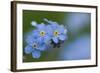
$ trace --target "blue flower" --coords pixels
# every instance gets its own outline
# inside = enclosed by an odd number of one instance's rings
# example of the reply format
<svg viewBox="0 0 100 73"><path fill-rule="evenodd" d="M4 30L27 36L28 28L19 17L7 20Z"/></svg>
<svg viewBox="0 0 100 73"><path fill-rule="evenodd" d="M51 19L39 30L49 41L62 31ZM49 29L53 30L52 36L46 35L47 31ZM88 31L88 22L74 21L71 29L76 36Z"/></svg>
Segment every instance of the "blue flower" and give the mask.
<svg viewBox="0 0 100 73"><path fill-rule="evenodd" d="M48 28L49 28L49 32L51 33L52 31L52 34L51 34L53 42L57 44L59 41L59 40L64 41L67 37L66 38L67 31L64 27L63 25L58 25L58 23L57 22L49 21L47 19L43 19L50 24Z"/></svg>
<svg viewBox="0 0 100 73"><path fill-rule="evenodd" d="M47 26L43 23L39 24L35 27L38 29L34 30L33 31L33 35L38 38L39 42L48 43L50 41L51 37L49 34L50 34L48 26Z"/></svg>
<svg viewBox="0 0 100 73"><path fill-rule="evenodd" d="M32 35L28 35L26 39L27 46L25 48L25 53L28 54L32 53L32 57L35 58L39 58L41 56L41 52L45 50L46 49L46 45L45 44L38 41L38 38L37 38Z"/></svg>
<svg viewBox="0 0 100 73"><path fill-rule="evenodd" d="M25 48L25 53L28 54L32 53L32 57L35 58L39 58L41 56L41 52L46 50L47 49L48 49L53 46L51 45L54 44L54 45L58 43L60 42L58 41L64 41L66 38L67 31L64 27L63 25L58 25L58 23L56 22L49 21L46 19L44 19L45 21L49 23L50 24L45 25L44 23L38 24L34 21L31 22L32 26L36 27L37 28L33 30L32 33L27 36L25 40L26 40L27 46ZM61 42L60 43L61 45Z"/></svg>

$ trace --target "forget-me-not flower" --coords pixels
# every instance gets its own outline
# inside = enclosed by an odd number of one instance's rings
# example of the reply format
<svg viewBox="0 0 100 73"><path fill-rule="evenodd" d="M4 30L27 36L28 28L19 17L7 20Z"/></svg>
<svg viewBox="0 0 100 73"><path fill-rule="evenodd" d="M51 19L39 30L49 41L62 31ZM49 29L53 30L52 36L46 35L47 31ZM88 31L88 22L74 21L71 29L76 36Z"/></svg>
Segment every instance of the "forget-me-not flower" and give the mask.
<svg viewBox="0 0 100 73"><path fill-rule="evenodd" d="M32 35L28 35L26 39L27 46L25 48L25 53L27 54L31 54L32 52L32 57L35 58L39 58L41 56L41 52L45 50L46 49L46 45L45 44L38 41L38 38L37 38Z"/></svg>
<svg viewBox="0 0 100 73"><path fill-rule="evenodd" d="M64 41L66 38L67 31L64 27L63 25L58 25L58 23L57 22L49 21L47 19L43 19L50 24L48 28L49 28L49 32L52 32L51 36L52 34L52 38L53 42L57 44L59 41L59 40ZM51 28L51 29L50 30L50 28Z"/></svg>
<svg viewBox="0 0 100 73"><path fill-rule="evenodd" d="M49 34L50 34L49 31L49 27L43 23L39 24L34 26L38 29L34 30L33 31L33 35L37 37L39 41L39 42L48 43L50 41L51 37Z"/></svg>

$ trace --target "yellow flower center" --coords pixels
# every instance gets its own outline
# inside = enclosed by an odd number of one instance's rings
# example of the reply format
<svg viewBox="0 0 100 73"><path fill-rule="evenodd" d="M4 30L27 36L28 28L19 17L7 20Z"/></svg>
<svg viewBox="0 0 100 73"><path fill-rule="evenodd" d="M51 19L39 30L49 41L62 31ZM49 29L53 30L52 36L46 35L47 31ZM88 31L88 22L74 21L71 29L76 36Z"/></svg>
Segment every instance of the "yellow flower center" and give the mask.
<svg viewBox="0 0 100 73"><path fill-rule="evenodd" d="M44 36L46 33L43 31L41 31L40 34L40 36Z"/></svg>
<svg viewBox="0 0 100 73"><path fill-rule="evenodd" d="M58 36L59 34L59 32L58 31L54 31L54 36Z"/></svg>

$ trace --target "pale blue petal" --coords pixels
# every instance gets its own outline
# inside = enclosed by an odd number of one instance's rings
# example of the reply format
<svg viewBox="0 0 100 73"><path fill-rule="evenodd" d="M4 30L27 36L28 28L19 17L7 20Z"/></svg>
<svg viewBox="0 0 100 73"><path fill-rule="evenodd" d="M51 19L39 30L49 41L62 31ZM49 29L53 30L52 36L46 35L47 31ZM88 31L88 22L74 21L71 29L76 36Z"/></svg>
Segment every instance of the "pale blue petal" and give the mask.
<svg viewBox="0 0 100 73"><path fill-rule="evenodd" d="M67 29L65 29L63 34L67 34Z"/></svg>
<svg viewBox="0 0 100 73"><path fill-rule="evenodd" d="M53 29L54 30L55 30L59 28L59 25L55 22L54 21L52 25L51 23L51 25Z"/></svg>
<svg viewBox="0 0 100 73"><path fill-rule="evenodd" d="M45 29L45 25L46 24L42 23L38 25L37 26L38 30L44 30Z"/></svg>
<svg viewBox="0 0 100 73"><path fill-rule="evenodd" d="M49 19L44 18L43 20L48 23L51 24L54 22L47 20Z"/></svg>
<svg viewBox="0 0 100 73"><path fill-rule="evenodd" d="M63 25L59 25L59 29L58 29L60 33L64 33L65 29Z"/></svg>
<svg viewBox="0 0 100 73"><path fill-rule="evenodd" d="M52 36L53 34L53 29L49 24L48 26L47 24L45 32L46 30L47 34L47 35Z"/></svg>
<svg viewBox="0 0 100 73"><path fill-rule="evenodd" d="M44 41L45 43L51 40L51 37L47 35L44 37Z"/></svg>
<svg viewBox="0 0 100 73"><path fill-rule="evenodd" d="M39 36L39 31L38 30L34 30L32 31L32 35L34 38L38 38Z"/></svg>
<svg viewBox="0 0 100 73"><path fill-rule="evenodd" d="M30 46L26 46L24 51L25 51L26 54L30 54L34 49Z"/></svg>
<svg viewBox="0 0 100 73"><path fill-rule="evenodd" d="M27 36L25 40L27 41L25 42L29 45L32 45L34 43L35 39L34 40L33 36Z"/></svg>
<svg viewBox="0 0 100 73"><path fill-rule="evenodd" d="M63 41L67 38L66 37L65 35L59 35L59 39Z"/></svg>
<svg viewBox="0 0 100 73"><path fill-rule="evenodd" d="M44 41L43 37L38 37L37 42L39 43L43 43Z"/></svg>
<svg viewBox="0 0 100 73"><path fill-rule="evenodd" d="M54 43L58 43L59 42L58 37L54 37L52 38Z"/></svg>
<svg viewBox="0 0 100 73"><path fill-rule="evenodd" d="M46 45L44 44L40 44L42 45L38 48L37 49L41 51L45 51L46 49Z"/></svg>
<svg viewBox="0 0 100 73"><path fill-rule="evenodd" d="M58 23L53 21L47 20L49 19L44 18L44 21L49 22L47 23L52 24L50 25L54 27L58 26Z"/></svg>
<svg viewBox="0 0 100 73"><path fill-rule="evenodd" d="M32 20L31 25L36 27L37 26L37 22L33 21Z"/></svg>
<svg viewBox="0 0 100 73"><path fill-rule="evenodd" d="M41 52L37 50L34 50L32 53L32 57L35 58L40 58L41 54Z"/></svg>

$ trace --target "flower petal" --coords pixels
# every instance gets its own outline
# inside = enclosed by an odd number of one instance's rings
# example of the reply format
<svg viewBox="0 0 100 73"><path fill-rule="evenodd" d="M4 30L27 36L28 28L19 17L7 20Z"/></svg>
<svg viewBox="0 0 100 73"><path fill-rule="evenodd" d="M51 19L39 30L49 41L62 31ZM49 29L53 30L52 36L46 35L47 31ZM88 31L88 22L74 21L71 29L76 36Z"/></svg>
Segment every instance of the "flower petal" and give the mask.
<svg viewBox="0 0 100 73"><path fill-rule="evenodd" d="M35 58L40 58L41 54L41 52L37 50L34 50L32 53L32 57Z"/></svg>
<svg viewBox="0 0 100 73"><path fill-rule="evenodd" d="M67 29L65 29L64 32L64 34L67 34Z"/></svg>
<svg viewBox="0 0 100 73"><path fill-rule="evenodd" d="M44 41L43 37L38 37L37 42L39 43L43 43Z"/></svg>
<svg viewBox="0 0 100 73"><path fill-rule="evenodd" d="M42 45L38 48L37 49L41 51L45 51L46 49L46 45L44 44L40 44Z"/></svg>
<svg viewBox="0 0 100 73"><path fill-rule="evenodd" d="M59 26L57 22L53 22L51 25L54 31L55 30L59 28Z"/></svg>
<svg viewBox="0 0 100 73"><path fill-rule="evenodd" d="M30 36L27 36L25 40L28 45L32 45L33 44L35 39L34 39L32 35L28 35Z"/></svg>
<svg viewBox="0 0 100 73"><path fill-rule="evenodd" d="M47 35L44 37L44 42L46 43L50 41L51 39L51 37Z"/></svg>
<svg viewBox="0 0 100 73"><path fill-rule="evenodd" d="M32 35L34 38L38 38L39 36L39 31L38 30L34 30L32 31Z"/></svg>
<svg viewBox="0 0 100 73"><path fill-rule="evenodd" d="M59 39L63 41L67 38L66 37L65 35L59 35Z"/></svg>
<svg viewBox="0 0 100 73"><path fill-rule="evenodd" d="M63 25L59 25L59 29L58 29L60 33L64 33L65 28L64 27Z"/></svg>
<svg viewBox="0 0 100 73"><path fill-rule="evenodd" d="M26 54L30 54L34 49L30 46L26 46L24 51L25 51Z"/></svg>
<svg viewBox="0 0 100 73"><path fill-rule="evenodd" d="M47 34L47 35L52 36L53 34L53 30L51 26L49 25L47 25L46 28L46 30L45 30Z"/></svg>
<svg viewBox="0 0 100 73"><path fill-rule="evenodd" d="M47 23L51 24L51 26L55 28L58 27L58 23L53 21L47 20L49 19L44 18L44 21L49 22Z"/></svg>
<svg viewBox="0 0 100 73"><path fill-rule="evenodd" d="M46 24L42 23L38 25L37 26L38 30L40 30L40 31L45 29L45 25Z"/></svg>
<svg viewBox="0 0 100 73"><path fill-rule="evenodd" d="M58 42L58 37L54 37L52 38L54 42L55 43L57 44L59 41Z"/></svg>
<svg viewBox="0 0 100 73"><path fill-rule="evenodd" d="M37 26L37 23L34 21L32 21L31 24L33 26Z"/></svg>

